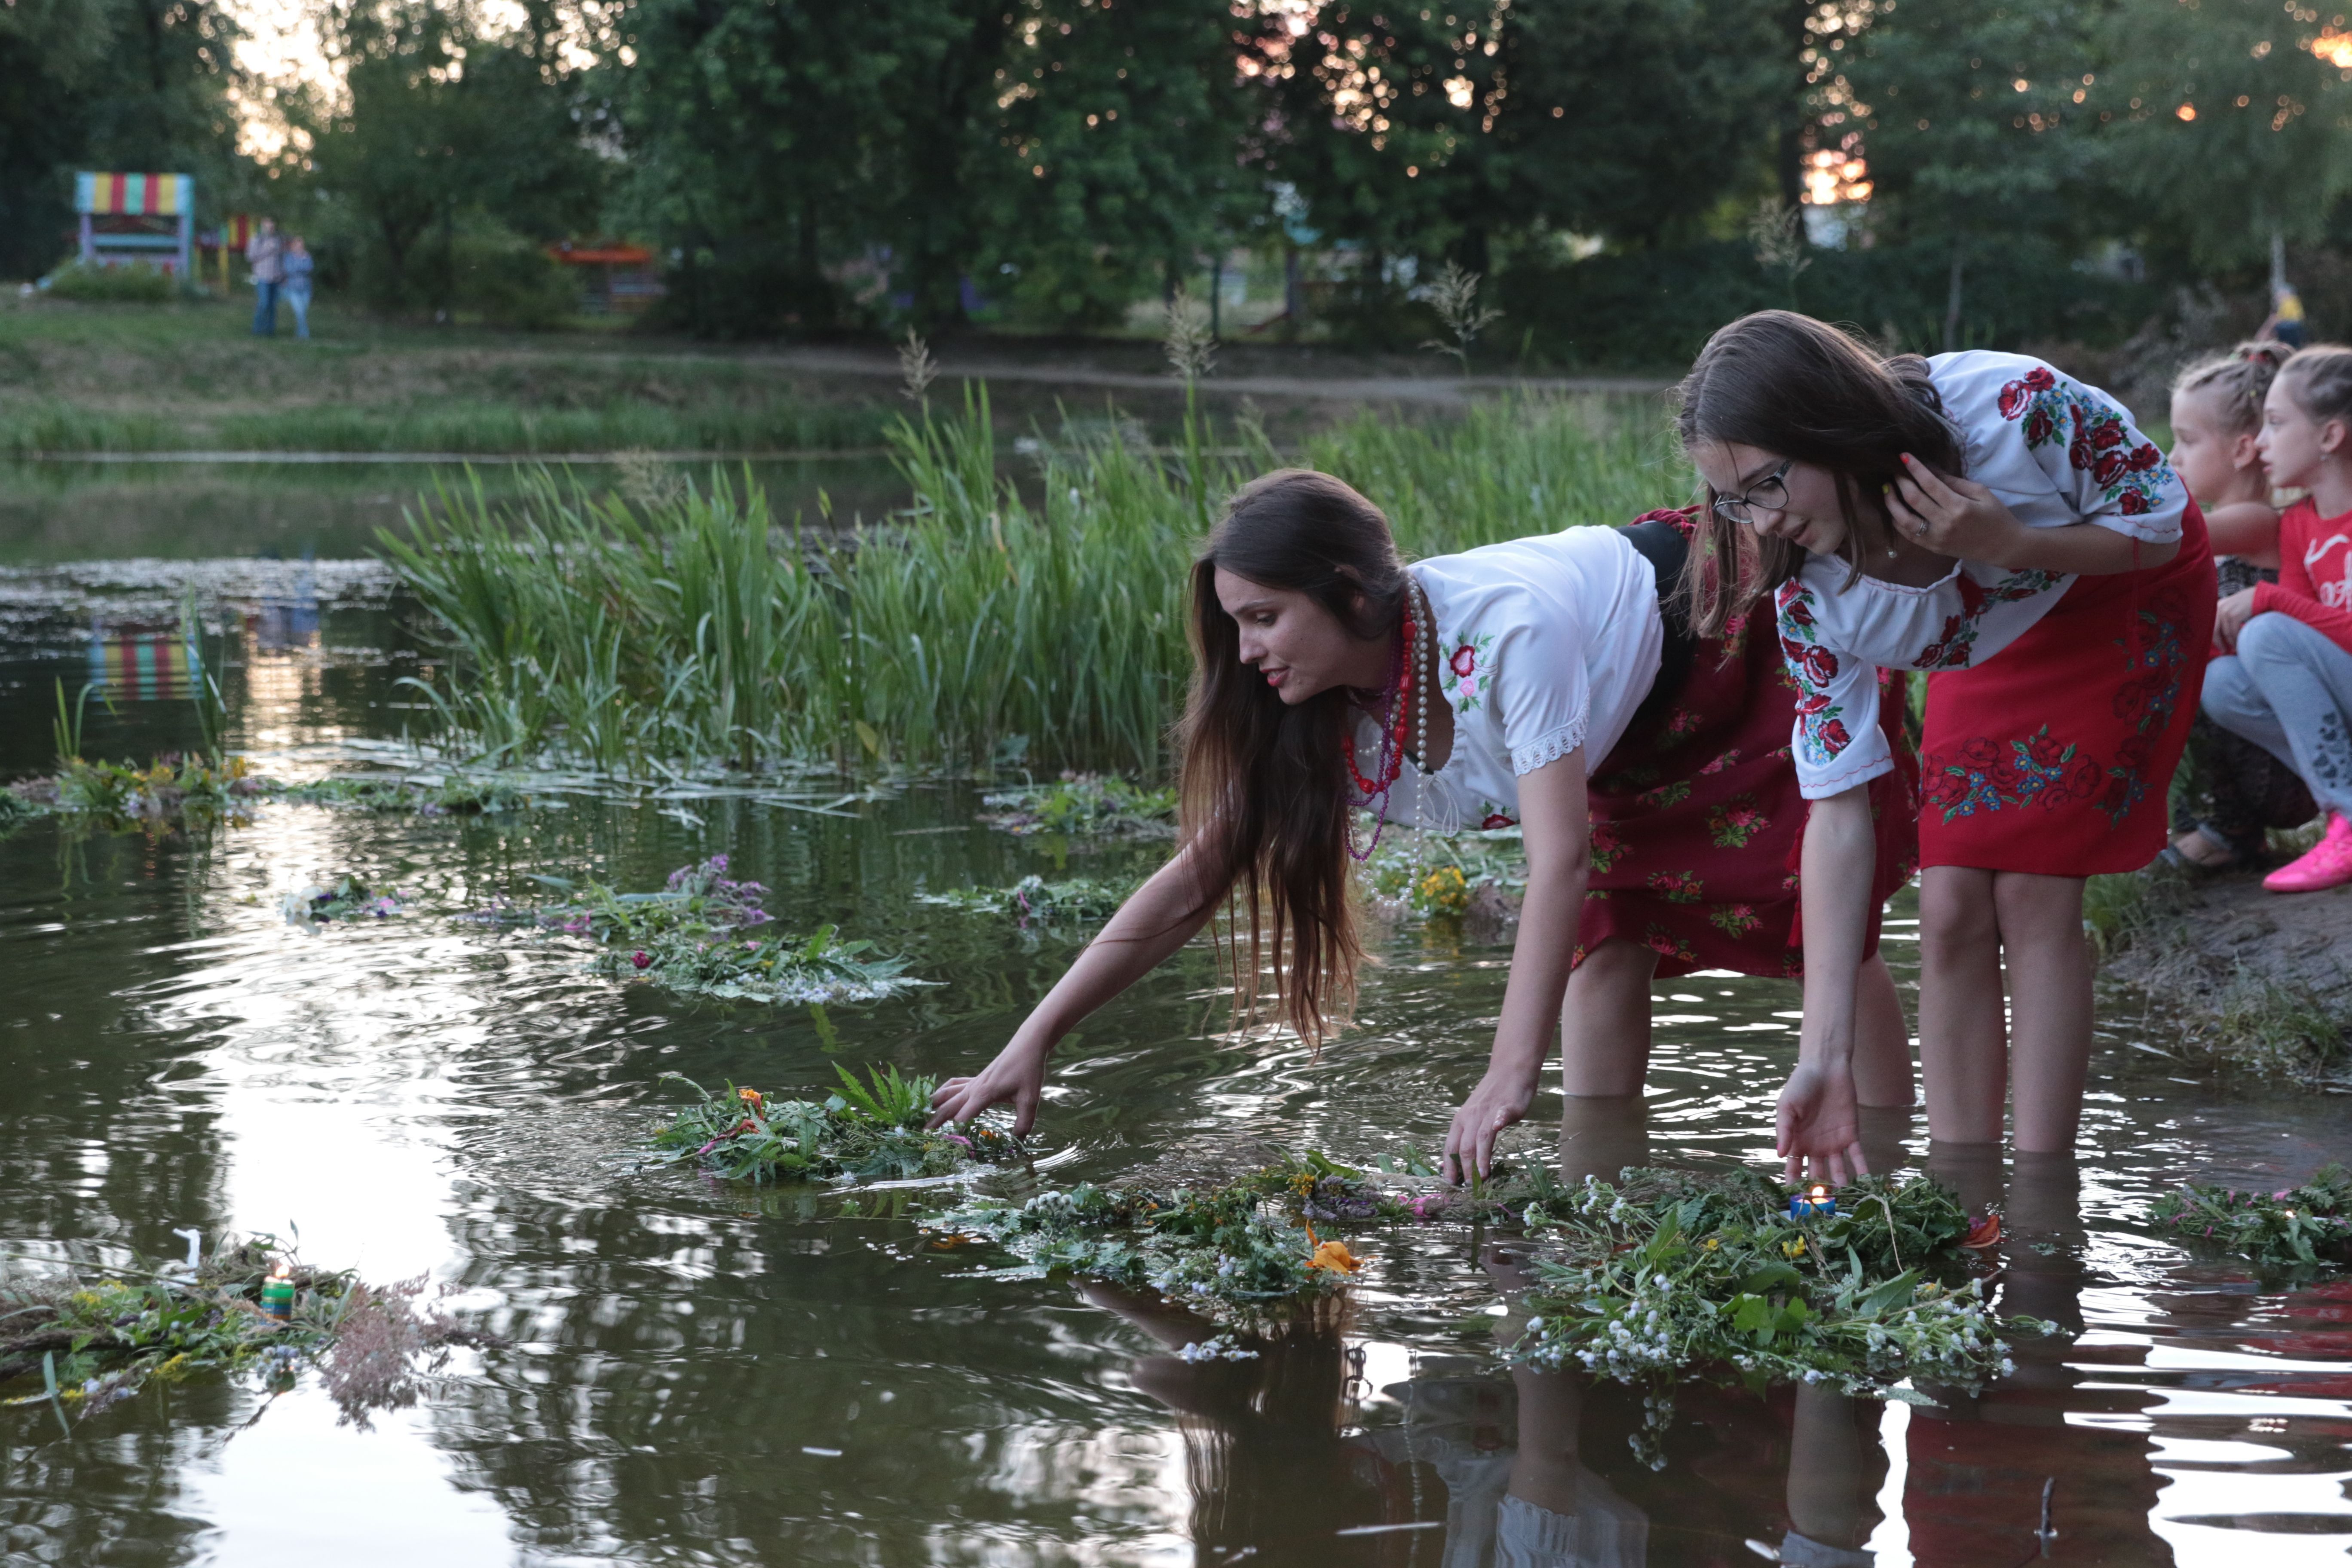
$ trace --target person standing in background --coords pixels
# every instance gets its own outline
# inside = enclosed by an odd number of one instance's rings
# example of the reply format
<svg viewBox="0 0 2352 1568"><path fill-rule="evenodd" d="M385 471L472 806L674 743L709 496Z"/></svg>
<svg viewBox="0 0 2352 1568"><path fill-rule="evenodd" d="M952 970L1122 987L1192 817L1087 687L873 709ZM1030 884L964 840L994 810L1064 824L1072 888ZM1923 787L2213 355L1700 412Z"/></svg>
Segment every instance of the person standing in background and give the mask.
<svg viewBox="0 0 2352 1568"><path fill-rule="evenodd" d="M274 336L278 290L284 278L282 244L273 220L264 217L247 246L245 255L257 297L252 331L255 335Z"/></svg>
<svg viewBox="0 0 2352 1568"><path fill-rule="evenodd" d="M283 277L282 290L294 317L297 340L309 340L308 314L311 295L314 262L301 236L289 237L280 262Z"/></svg>
<svg viewBox="0 0 2352 1568"><path fill-rule="evenodd" d="M2295 289L2282 280L2273 285L2273 310L2258 332L2256 337L2272 339L2293 349L2299 349L2306 345L2307 329L2305 309Z"/></svg>

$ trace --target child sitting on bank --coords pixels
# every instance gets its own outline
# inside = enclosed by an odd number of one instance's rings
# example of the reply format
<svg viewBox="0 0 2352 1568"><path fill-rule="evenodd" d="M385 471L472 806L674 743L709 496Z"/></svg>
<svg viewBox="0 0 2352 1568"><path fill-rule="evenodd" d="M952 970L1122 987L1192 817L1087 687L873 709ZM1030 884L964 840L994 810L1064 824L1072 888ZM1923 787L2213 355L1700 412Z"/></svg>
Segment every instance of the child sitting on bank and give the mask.
<svg viewBox="0 0 2352 1568"><path fill-rule="evenodd" d="M2352 710L2352 348L2317 344L2291 355L2267 392L2258 447L2275 487L2307 490L2280 519L2277 547L2278 580L2236 592L2220 604L2213 632L2218 656L2209 666L2203 694L2203 711L2223 729L2252 741L2291 765L2329 817L2324 837L2312 850L2265 878L2264 887L2278 892L2312 891L2352 882L2352 730L2347 727Z"/></svg>
<svg viewBox="0 0 2352 1568"><path fill-rule="evenodd" d="M2257 446L2266 394L2291 349L2276 341L2255 341L2187 368L2177 380L2171 395L2172 466L2204 510L2222 597L2276 579L2279 513L2271 504L2272 483ZM2221 729L2201 714L2192 727L2189 743L2190 781L2173 808L2172 840L2162 858L2171 864L2221 871L2261 863L2268 828L2293 828L2309 820L2317 807L2293 769L2251 741Z"/></svg>

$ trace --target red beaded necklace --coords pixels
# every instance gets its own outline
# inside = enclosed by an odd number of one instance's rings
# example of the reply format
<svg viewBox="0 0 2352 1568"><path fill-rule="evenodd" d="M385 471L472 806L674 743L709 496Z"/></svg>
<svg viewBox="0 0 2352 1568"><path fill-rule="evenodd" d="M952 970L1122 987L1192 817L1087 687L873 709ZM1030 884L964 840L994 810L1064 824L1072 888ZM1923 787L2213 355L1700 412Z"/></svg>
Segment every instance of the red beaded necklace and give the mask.
<svg viewBox="0 0 2352 1568"><path fill-rule="evenodd" d="M1367 861L1377 848L1385 826L1392 787L1402 775L1405 762L1404 736L1420 673L1416 658L1418 627L1410 584L1402 615L1396 672L1382 692L1379 745L1373 778L1368 779L1358 764L1354 732L1343 735L1343 748L1349 772L1359 794L1358 806L1378 811L1371 842L1358 852L1350 834L1349 852L1358 862ZM1425 749L1426 695L1422 698Z"/></svg>

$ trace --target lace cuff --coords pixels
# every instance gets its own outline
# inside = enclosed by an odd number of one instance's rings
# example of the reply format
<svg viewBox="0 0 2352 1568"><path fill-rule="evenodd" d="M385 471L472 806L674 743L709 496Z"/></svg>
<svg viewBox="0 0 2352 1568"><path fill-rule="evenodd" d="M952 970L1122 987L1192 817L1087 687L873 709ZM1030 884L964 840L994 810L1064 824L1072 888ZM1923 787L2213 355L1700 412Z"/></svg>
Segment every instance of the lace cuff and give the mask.
<svg viewBox="0 0 2352 1568"><path fill-rule="evenodd" d="M1589 717L1581 715L1571 722L1556 728L1526 745L1514 745L1510 752L1513 773L1522 776L1559 759L1583 744Z"/></svg>

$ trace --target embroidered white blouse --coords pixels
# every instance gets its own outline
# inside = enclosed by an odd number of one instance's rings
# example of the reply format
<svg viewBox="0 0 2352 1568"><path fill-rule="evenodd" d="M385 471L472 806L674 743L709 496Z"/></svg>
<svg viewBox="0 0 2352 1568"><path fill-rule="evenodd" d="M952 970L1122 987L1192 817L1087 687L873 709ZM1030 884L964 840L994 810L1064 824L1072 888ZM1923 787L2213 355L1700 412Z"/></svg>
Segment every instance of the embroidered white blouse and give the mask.
<svg viewBox="0 0 2352 1568"><path fill-rule="evenodd" d="M1443 696L1454 710L1454 741L1444 767L1426 775L1409 763L1391 790L1389 820L1443 829L1512 826L1519 817L1517 778L1584 746L1588 763L1595 765L1621 738L1657 676L1664 639L1654 569L1615 528L1590 526L1522 539L1417 563L1410 567L1434 612ZM1359 765L1370 776L1379 744L1379 721L1369 715L1360 721L1356 739ZM1407 713L1407 744L1417 744Z"/></svg>
<svg viewBox="0 0 2352 1568"><path fill-rule="evenodd" d="M1810 800L1834 795L1892 770L1893 757L1877 719L1879 668L1932 670L1967 668L1996 655L2047 615L2074 580L2073 575L1961 561L1932 585L1911 587L1864 576L1848 586L1849 566L1836 556L1811 556L1776 594L1781 649L1800 694L1791 747L1801 792ZM2027 527L2057 527L2089 521L2150 543L2179 541L2189 498L2162 456L2114 399L2026 355L1969 351L1930 359L1931 378L1963 443L1967 478L1984 485Z"/></svg>

